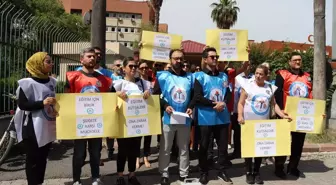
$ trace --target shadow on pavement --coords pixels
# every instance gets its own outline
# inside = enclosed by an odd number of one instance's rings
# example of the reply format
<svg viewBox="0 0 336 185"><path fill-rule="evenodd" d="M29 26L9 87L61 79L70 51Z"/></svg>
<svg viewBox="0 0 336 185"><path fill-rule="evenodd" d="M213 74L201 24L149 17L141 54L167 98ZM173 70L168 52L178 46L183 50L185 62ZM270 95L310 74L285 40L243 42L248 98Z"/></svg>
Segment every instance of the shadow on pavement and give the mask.
<svg viewBox="0 0 336 185"><path fill-rule="evenodd" d="M72 154L71 156L67 155L65 155L68 151L69 150L73 148L73 141L68 140L70 141L61 141L60 143L56 142L53 143L49 153L48 159L51 161L54 161L61 160L65 158L72 157Z"/></svg>

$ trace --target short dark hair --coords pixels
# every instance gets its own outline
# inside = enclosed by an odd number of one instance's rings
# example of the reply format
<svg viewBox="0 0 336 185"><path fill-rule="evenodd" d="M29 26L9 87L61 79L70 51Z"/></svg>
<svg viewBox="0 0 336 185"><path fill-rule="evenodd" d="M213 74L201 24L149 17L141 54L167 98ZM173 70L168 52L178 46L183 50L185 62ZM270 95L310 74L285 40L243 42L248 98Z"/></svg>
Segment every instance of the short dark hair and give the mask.
<svg viewBox="0 0 336 185"><path fill-rule="evenodd" d="M126 67L130 61L134 61L134 58L132 57L128 57L124 59L123 62L123 66Z"/></svg>
<svg viewBox="0 0 336 185"><path fill-rule="evenodd" d="M208 54L210 51L217 52L215 48L214 47L211 47L204 49L202 53L202 57L205 58L209 57L208 56Z"/></svg>
<svg viewBox="0 0 336 185"><path fill-rule="evenodd" d="M291 60L293 56L298 56L302 57L300 53L295 51L294 51L290 53L289 60Z"/></svg>
<svg viewBox="0 0 336 185"><path fill-rule="evenodd" d="M93 46L95 47L91 47L95 50L97 50L101 51L103 50L99 47L97 46Z"/></svg>
<svg viewBox="0 0 336 185"><path fill-rule="evenodd" d="M268 70L270 69L266 66L261 64L259 65L258 65L256 69L258 69L258 68L263 70L263 71L266 77L268 74Z"/></svg>
<svg viewBox="0 0 336 185"><path fill-rule="evenodd" d="M95 54L95 49L92 47L87 47L89 48L84 48L80 53L80 57L83 58L86 53L91 53Z"/></svg>
<svg viewBox="0 0 336 185"><path fill-rule="evenodd" d="M171 50L170 51L169 56L170 60L172 58L172 54L177 51L182 53L184 56L184 52L180 49L173 49Z"/></svg>

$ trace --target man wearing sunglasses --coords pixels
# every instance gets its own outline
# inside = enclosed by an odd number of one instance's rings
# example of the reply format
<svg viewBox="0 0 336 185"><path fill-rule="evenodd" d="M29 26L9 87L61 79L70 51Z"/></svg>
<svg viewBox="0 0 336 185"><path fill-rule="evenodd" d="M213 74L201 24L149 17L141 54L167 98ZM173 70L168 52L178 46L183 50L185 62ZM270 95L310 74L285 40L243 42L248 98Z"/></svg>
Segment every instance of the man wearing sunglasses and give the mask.
<svg viewBox="0 0 336 185"><path fill-rule="evenodd" d="M114 80L122 79L122 60L118 59L114 61L113 66L113 73L111 77L113 81Z"/></svg>
<svg viewBox="0 0 336 185"><path fill-rule="evenodd" d="M183 64L183 70L186 72L190 72L190 66L187 61L184 61Z"/></svg>
<svg viewBox="0 0 336 185"><path fill-rule="evenodd" d="M175 117L178 112L192 115L192 110L195 104L192 102L193 82L193 75L182 70L182 64L184 56L183 51L176 49L170 51L169 55L172 68L167 71L159 71L157 74L157 79L154 88L154 94L163 95L160 102L164 109L163 124L160 147L159 170L162 176L161 179L161 185L169 185L169 175L168 171L170 162L170 158L171 148L173 144L175 133L180 152L179 153L179 161L180 181L183 182L188 177L189 171L189 141L191 118L187 118L185 117L180 120Z"/></svg>
<svg viewBox="0 0 336 185"><path fill-rule="evenodd" d="M194 94L195 103L198 110L198 123L200 131L201 139L199 153L199 165L201 173L200 180L200 184L207 184L208 180L209 164L207 158L207 153L211 140L210 136L213 135L217 142L219 154L218 158L218 162L220 170L218 173L218 178L228 183L232 183L225 170L229 163L228 156L228 133L230 118L227 111L226 104L228 96L227 93L229 85L228 78L226 74L218 71L217 66L218 61L218 56L215 48L209 47L203 51L202 55L205 66L202 71L195 73Z"/></svg>

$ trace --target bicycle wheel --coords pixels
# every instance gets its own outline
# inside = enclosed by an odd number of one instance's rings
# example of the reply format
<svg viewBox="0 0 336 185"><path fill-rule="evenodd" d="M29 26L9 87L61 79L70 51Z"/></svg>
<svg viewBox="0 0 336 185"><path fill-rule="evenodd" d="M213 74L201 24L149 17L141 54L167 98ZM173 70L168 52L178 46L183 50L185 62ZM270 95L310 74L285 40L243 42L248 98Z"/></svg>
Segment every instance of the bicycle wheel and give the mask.
<svg viewBox="0 0 336 185"><path fill-rule="evenodd" d="M8 131L6 131L3 136L2 138L3 140L2 145L0 147L0 165L2 165L5 161L7 157L10 152L11 149L15 142L15 139L11 137L10 136L10 132Z"/></svg>

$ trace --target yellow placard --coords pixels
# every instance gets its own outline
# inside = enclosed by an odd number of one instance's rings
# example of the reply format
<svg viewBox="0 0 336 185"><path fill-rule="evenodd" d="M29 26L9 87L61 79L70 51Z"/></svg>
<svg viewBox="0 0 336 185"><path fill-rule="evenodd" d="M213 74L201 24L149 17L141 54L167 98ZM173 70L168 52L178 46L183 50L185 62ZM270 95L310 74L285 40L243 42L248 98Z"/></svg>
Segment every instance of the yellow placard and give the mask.
<svg viewBox="0 0 336 185"><path fill-rule="evenodd" d="M241 126L241 150L243 158L257 157L278 156L287 156L291 154L291 150L290 148L291 144L290 129L290 124L287 120L281 119L275 120L245 120L245 124Z"/></svg>
<svg viewBox="0 0 336 185"><path fill-rule="evenodd" d="M285 112L289 114L293 119L291 126L292 131L298 132L309 133L319 134L323 132L322 131L324 127L324 120L323 115L325 114L325 110L326 102L323 100L321 100L302 98L290 96L287 96L286 104L285 108Z"/></svg>
<svg viewBox="0 0 336 185"><path fill-rule="evenodd" d="M143 31L142 33L142 37L141 41L142 43L142 47L140 51L140 58L143 59L151 61L168 63L169 61L169 53L171 49L177 49L181 48L182 38L182 36L173 34L158 33L158 32Z"/></svg>
<svg viewBox="0 0 336 185"><path fill-rule="evenodd" d="M115 137L119 135L119 130L118 125L116 121L118 115L116 111L116 104L117 98L115 93L73 93L69 94L56 94L57 103L56 108L59 114L56 120L56 124L57 139L63 140L74 139L96 138L103 137Z"/></svg>
<svg viewBox="0 0 336 185"><path fill-rule="evenodd" d="M242 30L220 29L213 29L211 30L206 30L206 45L212 47L216 48L217 52L219 55L219 61L249 61L247 49L248 45L248 31L246 30Z"/></svg>
<svg viewBox="0 0 336 185"><path fill-rule="evenodd" d="M150 135L157 135L161 134L161 129L160 106L159 95L151 95L148 99L144 100L141 95L139 96L129 96L127 100L125 101L119 98L118 99L118 104L121 105L118 109L119 119L118 124L119 122L119 136L116 138L123 138L136 137Z"/></svg>

